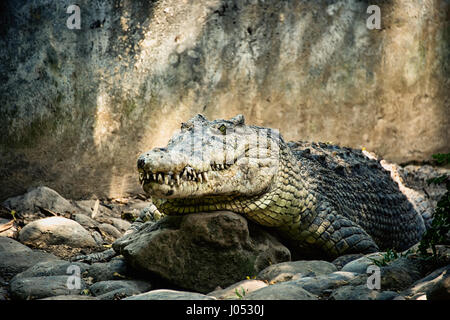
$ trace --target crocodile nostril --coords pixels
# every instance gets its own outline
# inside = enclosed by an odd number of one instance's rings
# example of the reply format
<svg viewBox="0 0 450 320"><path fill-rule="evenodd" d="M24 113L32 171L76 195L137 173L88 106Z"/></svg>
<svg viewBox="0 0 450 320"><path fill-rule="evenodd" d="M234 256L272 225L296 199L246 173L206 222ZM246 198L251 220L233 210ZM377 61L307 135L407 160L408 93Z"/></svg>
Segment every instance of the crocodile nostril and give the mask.
<svg viewBox="0 0 450 320"><path fill-rule="evenodd" d="M144 169L145 161L143 158L139 158L137 164L138 168L140 169Z"/></svg>

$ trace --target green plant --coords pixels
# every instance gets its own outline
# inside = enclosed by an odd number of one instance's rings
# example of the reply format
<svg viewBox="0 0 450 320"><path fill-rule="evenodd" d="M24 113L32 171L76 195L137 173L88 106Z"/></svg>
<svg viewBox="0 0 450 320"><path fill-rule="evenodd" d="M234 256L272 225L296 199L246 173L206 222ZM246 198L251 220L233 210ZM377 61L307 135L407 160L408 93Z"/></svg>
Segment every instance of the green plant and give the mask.
<svg viewBox="0 0 450 320"><path fill-rule="evenodd" d="M393 249L388 249L381 260L380 260L369 258L373 263L379 267L385 266L390 262L398 258L399 256L397 252Z"/></svg>
<svg viewBox="0 0 450 320"><path fill-rule="evenodd" d="M238 288L235 289L235 293L239 299L243 299L245 297L246 293L243 287L240 287L241 291L241 293L239 293Z"/></svg>
<svg viewBox="0 0 450 320"><path fill-rule="evenodd" d="M437 206L433 216L433 220L429 229L425 232L419 245L419 250L422 255L429 258L428 248L432 250L432 256L435 260L439 259L437 254L436 245L443 244L446 240L447 235L450 231L450 177L446 174L426 181L430 184L432 183L439 184L446 184L446 192L437 203ZM433 157L439 165L445 165L450 163L450 153L445 154L435 154Z"/></svg>

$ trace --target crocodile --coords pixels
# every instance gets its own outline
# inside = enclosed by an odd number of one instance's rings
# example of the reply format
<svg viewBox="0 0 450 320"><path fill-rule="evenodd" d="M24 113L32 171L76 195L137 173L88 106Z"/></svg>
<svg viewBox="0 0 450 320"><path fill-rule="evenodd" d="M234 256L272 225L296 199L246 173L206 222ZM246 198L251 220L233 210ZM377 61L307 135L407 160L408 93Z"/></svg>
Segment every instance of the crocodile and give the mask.
<svg viewBox="0 0 450 320"><path fill-rule="evenodd" d="M140 183L153 202L126 233L135 232L148 218L157 219L165 215L178 215L223 210L232 211L265 228L273 231L284 241L295 257L332 259L345 254L374 252L389 248L404 251L418 242L432 219L430 210L422 210L400 190L399 185L376 157L365 151L325 143L303 142L285 142L278 130L245 124L244 115L239 115L229 120L220 119L211 121L199 114L181 125L181 129L171 138L166 147L153 149L140 155L137 162ZM111 249L97 257L110 258L115 253Z"/></svg>
<svg viewBox="0 0 450 320"><path fill-rule="evenodd" d="M150 195L157 210L164 215L179 215L220 210L227 210L243 215L249 220L275 231L292 248L302 256L332 258L351 253L369 253L389 248L404 250L419 242L431 218L422 215L401 191L388 170L384 169L379 160L369 156L360 150L325 143L295 142L285 142L277 130L245 124L244 115L239 115L229 120L220 119L211 121L199 114L181 125L181 130L172 137L165 148L155 148L139 156L137 163L140 181L145 192Z"/></svg>

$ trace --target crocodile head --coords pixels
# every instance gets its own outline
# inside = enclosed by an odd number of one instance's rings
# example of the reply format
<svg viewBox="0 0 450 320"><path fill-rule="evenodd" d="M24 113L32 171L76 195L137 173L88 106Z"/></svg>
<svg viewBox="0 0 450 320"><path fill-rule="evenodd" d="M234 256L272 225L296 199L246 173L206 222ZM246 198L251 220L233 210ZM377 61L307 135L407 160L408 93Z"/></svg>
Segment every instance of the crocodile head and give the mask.
<svg viewBox="0 0 450 320"><path fill-rule="evenodd" d="M276 130L245 125L243 116L239 115L229 120L220 120L208 121L203 115L199 114L181 125L181 130L174 135L165 148L155 148L141 155L138 160L137 165L143 190L155 199L164 199L164 214L175 214L184 213L189 207L190 212L226 209L220 204L228 203L232 200L254 197L266 192L272 187L272 183L277 174L280 149L285 144Z"/></svg>

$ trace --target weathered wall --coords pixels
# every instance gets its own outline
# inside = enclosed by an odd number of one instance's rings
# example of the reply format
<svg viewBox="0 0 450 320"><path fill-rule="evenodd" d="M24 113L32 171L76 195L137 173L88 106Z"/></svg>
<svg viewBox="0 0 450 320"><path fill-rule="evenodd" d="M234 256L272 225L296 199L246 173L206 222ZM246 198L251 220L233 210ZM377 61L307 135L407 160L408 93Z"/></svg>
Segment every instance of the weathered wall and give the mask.
<svg viewBox="0 0 450 320"><path fill-rule="evenodd" d="M181 122L200 112L210 118L229 117L242 112L250 123L278 128L287 139L330 141L354 147L365 147L395 162L429 160L431 153L449 151L450 0L400 1L260 1L191 0L133 1L76 1L81 9L81 30L71 30L66 27L68 1L39 0L35 1L4 1L1 8L0 51L0 199L23 192L30 186L45 184L68 197L117 196L140 190L135 171L137 155L151 147L164 145ZM382 13L382 30L368 30L366 26L368 4L380 5Z"/></svg>

